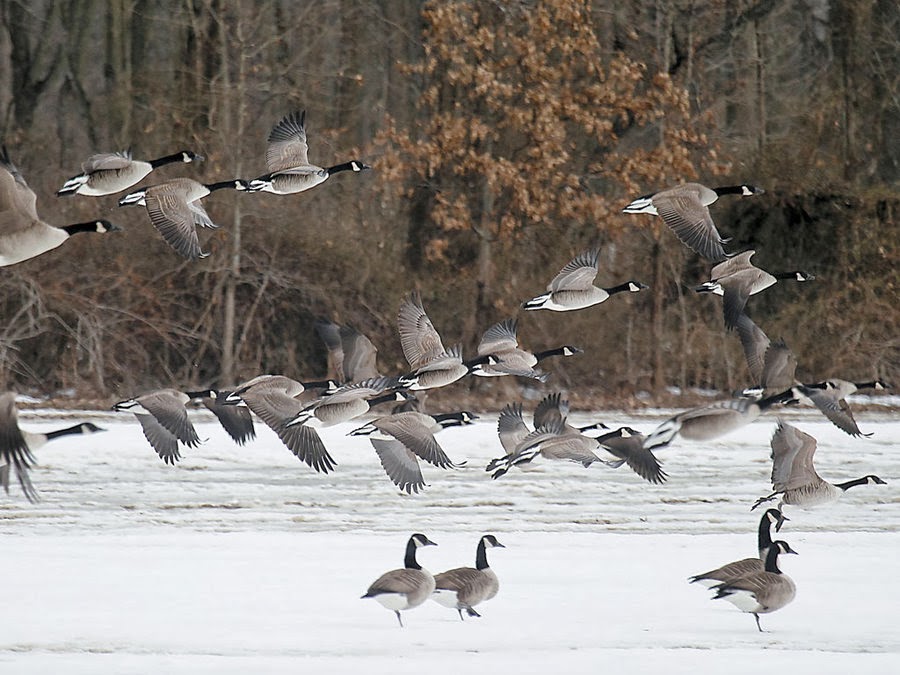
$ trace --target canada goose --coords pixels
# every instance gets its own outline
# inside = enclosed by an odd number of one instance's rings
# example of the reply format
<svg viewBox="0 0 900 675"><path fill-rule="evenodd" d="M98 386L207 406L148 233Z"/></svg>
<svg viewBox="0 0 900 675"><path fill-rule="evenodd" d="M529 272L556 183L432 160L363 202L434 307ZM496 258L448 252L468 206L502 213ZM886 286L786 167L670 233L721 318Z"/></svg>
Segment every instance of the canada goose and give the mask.
<svg viewBox="0 0 900 675"><path fill-rule="evenodd" d="M644 213L661 216L665 222L680 240L689 248L712 262L720 262L727 257L722 245L730 240L721 237L715 225L708 208L720 195L733 194L747 196L765 193L763 189L749 185L743 185L711 188L695 183L687 183L666 189L653 194L645 195L634 200L622 210L626 213Z"/></svg>
<svg viewBox="0 0 900 675"><path fill-rule="evenodd" d="M767 509L760 520L758 530L758 557L748 558L729 563L718 568L689 578L689 583L698 583L706 588L710 588L723 582L751 573L763 571L765 567L765 561L769 550L773 544L771 536L771 528L774 524L779 531L784 521L789 519L780 511L776 509Z"/></svg>
<svg viewBox="0 0 900 675"><path fill-rule="evenodd" d="M382 376L376 367L377 349L367 337L351 326L342 326L320 318L316 323L316 330L325 344L328 351L329 360L332 364L338 378L343 384L352 383Z"/></svg>
<svg viewBox="0 0 900 675"><path fill-rule="evenodd" d="M483 357L493 356L496 363L492 364L487 363L475 365L472 369L472 374L479 376L494 376L515 375L534 378L544 383L550 375L535 368L539 362L552 356L570 356L584 352L579 348L567 345L533 354L520 348L517 339L517 319L508 319L490 327L484 334L477 348L478 354Z"/></svg>
<svg viewBox="0 0 900 675"><path fill-rule="evenodd" d="M298 193L314 187L328 179L331 175L343 171L360 172L372 168L358 160L353 160L325 168L310 164L308 158L308 148L305 121L306 111L291 112L275 125L269 134L266 155L268 173L249 182L250 191L262 191L282 195Z"/></svg>
<svg viewBox="0 0 900 675"><path fill-rule="evenodd" d="M113 405L113 410L133 412L141 425L144 436L163 461L168 464L173 464L181 458L178 446L178 441L191 448L197 447L201 441L187 414L186 404L192 399L187 393L171 388L166 388L119 402Z"/></svg>
<svg viewBox="0 0 900 675"><path fill-rule="evenodd" d="M296 417L306 405L296 398L310 389L336 389L334 381L317 381L303 383L281 375L267 375L258 376L240 385L223 400L227 404L238 405L243 403L277 434L279 438L292 453L317 471L324 473L331 471L336 463L328 452L315 429L303 424L287 426L287 422Z"/></svg>
<svg viewBox="0 0 900 675"><path fill-rule="evenodd" d="M317 422L323 426L329 426L353 419L368 412L371 406L384 402L405 400L405 396L394 390L398 383L397 378L383 377L377 377L342 386L332 391L326 392L320 397L308 404L292 419L285 422L286 426L308 423L312 421Z"/></svg>
<svg viewBox="0 0 900 675"><path fill-rule="evenodd" d="M67 180L61 189L57 192L57 196L63 196L79 194L87 196L100 196L114 194L135 185L155 169L168 164L179 162L188 163L202 161L203 157L186 150L147 161L133 160L130 149L122 152L94 154L81 164L82 173Z"/></svg>
<svg viewBox="0 0 900 675"><path fill-rule="evenodd" d="M492 460L486 467L486 471L492 472L492 478L496 479L504 475L514 466L529 463L539 456L553 460L566 460L580 463L586 468L595 462L603 461L592 451L599 446L592 438L567 430L564 420L560 420L537 428L522 439L512 452L503 457Z"/></svg>
<svg viewBox="0 0 900 675"><path fill-rule="evenodd" d="M134 205L145 206L153 225L173 249L187 259L196 260L210 255L201 250L196 227L218 228L198 201L212 192L223 189L247 190L247 181L238 179L208 184L204 184L189 178L176 178L126 195L119 200L119 206Z"/></svg>
<svg viewBox="0 0 900 675"><path fill-rule="evenodd" d="M776 283L780 279L792 279L798 282L803 282L815 279L813 275L803 271L795 271L773 274L756 267L750 262L750 258L755 254L755 250L748 250L715 265L711 271L710 280L695 288L696 292L722 295L725 327L729 330L733 330L743 312L749 297L762 291Z"/></svg>
<svg viewBox="0 0 900 675"><path fill-rule="evenodd" d="M361 598L373 598L383 606L396 614L401 627L403 627L400 611L411 609L424 603L435 589L435 581L433 575L421 567L416 558L416 550L421 547L438 545L423 534L417 533L411 536L407 543L404 561L404 567L386 572L370 585L367 591Z"/></svg>
<svg viewBox="0 0 900 675"><path fill-rule="evenodd" d="M456 463L452 462L435 439L434 434L445 428L472 424L479 417L468 411L430 415L419 412L411 411L396 413L379 418L347 434L355 436L363 435L368 436L388 477L401 489L410 494L418 491L426 485L418 462L420 458L440 468L461 468L466 462Z"/></svg>
<svg viewBox="0 0 900 675"><path fill-rule="evenodd" d="M9 266L40 255L61 245L72 235L84 232L106 233L122 229L103 219L59 227L53 226L41 220L36 211L36 196L10 159L5 146L0 146L0 266Z"/></svg>
<svg viewBox="0 0 900 675"><path fill-rule="evenodd" d="M97 433L105 430L88 421L64 428L46 432L34 432L21 429L18 424L18 413L15 403L16 394L10 391L0 393L0 483L8 494L9 490L9 478L10 468L15 469L17 479L27 499L31 502L36 502L38 497L29 475L29 471L34 465L35 461L32 453L51 440L71 435Z"/></svg>
<svg viewBox="0 0 900 675"><path fill-rule="evenodd" d="M455 568L435 575L435 589L430 598L446 607L457 610L461 620L464 620L463 609L471 617L482 616L473 608L480 603L492 599L499 590L499 581L497 575L490 567L487 560L486 549L496 547L505 548L494 535L486 534L480 538L476 551L476 568L466 567Z"/></svg>
<svg viewBox="0 0 900 675"><path fill-rule="evenodd" d="M750 423L772 407L778 404L788 403L795 400L793 390L788 390L769 397L757 400L741 398L719 401L708 405L686 410L665 421L646 437L643 444L644 448L665 447L678 435L685 439L702 441L717 438Z"/></svg>
<svg viewBox="0 0 900 675"><path fill-rule="evenodd" d="M797 554L785 541L779 540L773 543L767 554L763 571L752 572L711 587L716 592L712 599L725 599L744 612L753 614L759 631L763 632L760 623L759 614L773 612L787 605L794 599L796 591L795 583L779 569L777 562L780 554Z"/></svg>
<svg viewBox="0 0 900 675"><path fill-rule="evenodd" d="M799 400L809 399L837 428L852 436L868 436L872 434L863 434L858 427L846 398L861 389L872 389L880 392L891 387L881 380L862 382L853 382L841 379L834 378L816 383L798 385L795 391L800 393Z"/></svg>
<svg viewBox="0 0 900 675"><path fill-rule="evenodd" d="M780 419L771 441L773 467L771 476L774 492L757 500L751 511L763 503L774 499L780 495L779 510L783 504L807 508L836 501L845 491L852 487L869 484L887 484L876 475L867 475L857 479L835 484L823 480L816 472L813 461L817 445L816 439Z"/></svg>
<svg viewBox="0 0 900 675"><path fill-rule="evenodd" d="M439 335L424 309L420 294L414 290L402 302L398 312L398 325L402 350L413 371L399 379L400 384L404 387L415 391L445 386L454 382L470 372L477 365L497 361L492 355L481 356L471 361L463 363L461 346L457 345L449 349L445 349Z"/></svg>
<svg viewBox="0 0 900 675"><path fill-rule="evenodd" d="M749 370L755 386L763 396L784 391L798 383L795 376L797 365L797 359L782 338L772 342L759 327L744 313L740 313L736 321L736 328L740 338ZM744 395L756 393L746 389Z"/></svg>
<svg viewBox="0 0 900 675"><path fill-rule="evenodd" d="M193 392L184 392L193 401L198 401L213 414L226 432L236 444L242 446L256 437L251 411L245 406L235 405L225 402L228 393L214 390L205 390Z"/></svg>
<svg viewBox="0 0 900 675"><path fill-rule="evenodd" d="M602 288L592 285L599 271L599 248L595 248L578 255L563 267L557 275L547 286L547 292L523 303L522 307L527 310L547 309L553 311L568 311L581 309L604 302L612 295L625 291L636 292L649 288L642 283L632 280L610 288Z"/></svg>

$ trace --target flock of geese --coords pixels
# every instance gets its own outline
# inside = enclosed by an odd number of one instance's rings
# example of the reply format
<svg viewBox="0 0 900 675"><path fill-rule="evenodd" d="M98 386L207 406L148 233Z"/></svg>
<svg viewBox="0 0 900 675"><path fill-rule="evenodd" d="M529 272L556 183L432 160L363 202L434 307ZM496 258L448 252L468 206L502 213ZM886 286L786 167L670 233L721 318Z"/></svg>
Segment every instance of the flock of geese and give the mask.
<svg viewBox="0 0 900 675"><path fill-rule="evenodd" d="M355 420L386 403L393 407L349 433L369 440L387 477L404 493L417 493L426 486L420 460L441 469L460 469L466 462L451 460L434 436L443 429L471 424L478 416L468 411L425 413L423 402L428 390L448 386L468 376L488 377L517 376L547 382L546 359L580 355L583 350L570 344L535 352L519 345L518 320L512 316L486 329L473 357L465 360L461 345L447 346L426 312L420 293L413 291L403 298L396 315L400 344L410 368L400 374L384 374L378 369L376 345L354 328L322 319L315 326L327 349L334 379L304 382L279 374L261 374L229 390L186 391L168 387L115 403L114 410L134 413L148 442L164 463L176 464L183 450L202 443L188 413L188 406L202 405L212 412L235 443L243 445L255 437L254 415L272 430L291 453L317 472L328 473L338 466L316 429ZM509 403L499 414L496 433L504 453L485 466L494 480L538 458L628 468L648 483L662 484L668 478L655 454L676 440L709 440L730 432L771 411L802 403L814 405L836 426L853 437L862 435L845 398L861 388L885 389L883 381L855 382L838 379L804 383L796 379L797 359L783 340L771 341L746 313L749 298L785 278L804 283L815 278L803 270L772 274L751 264L752 250L730 255L708 209L721 195L756 195L763 190L747 185L714 188L688 183L638 198L624 208L625 213L658 215L687 247L713 263L709 281L696 288L696 292L722 295L725 329L738 332L751 377L742 395L678 413L647 434L626 426L611 428L600 422L579 428L569 423L569 405L559 392L549 393L536 405L529 428L520 402ZM760 524L758 558L743 560L692 578L756 617L784 606L794 597L794 583L778 569L778 555L794 552L785 541L772 541L769 528L783 524L782 504L808 507L833 501L852 486L885 483L874 474L838 484L821 479L812 464L817 440L779 419L771 444L773 492L752 507L779 498L778 509L767 509ZM121 196L119 206L142 205L160 236L180 255L193 261L205 256L196 229L216 227L199 200L220 189L290 195L316 187L335 173L370 169L357 159L325 168L309 164L304 111L287 114L269 133L265 161L268 172L253 180L231 179L207 184L179 177ZM398 615L430 598L469 616L479 616L473 607L497 594L498 580L487 564L486 548L502 546L492 534L479 539L475 568L457 568L433 577L417 563L416 550L434 543L418 532L407 543L404 568L383 574L365 593ZM47 252L81 232L108 233L122 229L103 219L56 228L38 218L35 196L3 148L0 158L0 266L11 265ZM597 305L618 294L639 292L648 286L633 279L610 287L597 286L600 249L595 247L574 256L548 283L544 292L522 302L523 310L574 311ZM95 155L82 164L82 172L66 181L57 195L107 196L127 190L164 165L202 161L198 154L185 150L149 161L134 160L129 152ZM14 392L0 393L0 479L8 493L11 470L29 501L38 499L30 475L36 449L55 438L103 431L88 422L46 433L28 432L18 426Z"/></svg>

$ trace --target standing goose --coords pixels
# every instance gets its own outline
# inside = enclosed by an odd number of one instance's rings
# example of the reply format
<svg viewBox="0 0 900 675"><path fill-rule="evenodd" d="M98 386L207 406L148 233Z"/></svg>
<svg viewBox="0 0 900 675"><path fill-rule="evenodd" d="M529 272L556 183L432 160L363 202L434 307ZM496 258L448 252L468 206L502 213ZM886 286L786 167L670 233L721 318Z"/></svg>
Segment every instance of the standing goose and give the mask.
<svg viewBox="0 0 900 675"><path fill-rule="evenodd" d="M295 418L305 406L297 397L311 389L334 389L334 381L317 381L303 383L281 375L266 375L258 376L242 384L226 397L225 402L234 405L244 404L277 434L279 438L292 453L317 471L324 473L331 471L336 464L328 452L315 429L306 425L298 424L287 427L287 422Z"/></svg>
<svg viewBox="0 0 900 675"><path fill-rule="evenodd" d="M262 191L280 195L299 193L319 185L334 174L343 171L360 172L372 168L358 160L353 160L326 168L310 164L308 158L308 148L305 124L306 111L290 113L275 125L269 134L266 155L268 173L249 182L250 191Z"/></svg>
<svg viewBox="0 0 900 675"><path fill-rule="evenodd" d="M867 475L847 482L833 484L822 479L816 472L813 461L817 445L816 439L789 424L780 420L771 440L773 467L771 476L774 492L757 500L751 510L763 503L774 499L780 495L779 510L784 503L806 509L835 501L847 490L856 486L870 484L887 484L876 475Z"/></svg>
<svg viewBox="0 0 900 675"><path fill-rule="evenodd" d="M759 614L773 612L789 604L795 598L796 586L792 579L781 572L777 563L779 554L797 554L785 541L777 540L770 548L767 554L763 571L757 571L735 578L712 587L716 592L712 599L725 599L744 612L753 614L759 631L763 632L760 623Z"/></svg>
<svg viewBox="0 0 900 675"><path fill-rule="evenodd" d="M130 149L122 152L95 154L82 163L82 173L67 180L61 189L57 192L57 196L63 196L79 194L89 196L100 196L113 194L129 188L139 182L155 169L165 165L178 162L187 163L202 161L203 157L186 150L147 161L133 159Z"/></svg>
<svg viewBox="0 0 900 675"><path fill-rule="evenodd" d="M695 288L696 292L723 295L723 307L725 327L729 330L734 330L750 296L758 293L775 284L780 279L792 279L798 282L803 282L815 279L813 275L803 271L795 271L771 274L755 266L749 260L755 254L755 250L749 250L728 259L718 264L711 270L710 281Z"/></svg>
<svg viewBox="0 0 900 675"><path fill-rule="evenodd" d="M191 260L197 260L210 255L201 250L196 227L217 228L199 201L214 191L224 189L247 190L247 181L237 179L209 184L203 184L190 178L177 178L172 180L128 194L119 200L119 206L134 205L145 206L153 225L171 247L182 256Z"/></svg>
<svg viewBox="0 0 900 675"><path fill-rule="evenodd" d="M417 492L426 485L418 462L419 458L442 469L458 469L466 464L452 462L433 436L446 427L470 425L478 416L468 411L430 415L415 411L396 413L376 419L360 428L354 430L348 435L359 436L368 436L385 472L395 485L409 494Z"/></svg>
<svg viewBox="0 0 900 675"><path fill-rule="evenodd" d="M504 547L493 534L486 534L480 538L476 551L476 568L466 567L455 568L435 575L435 589L431 597L436 602L446 607L457 610L461 620L464 620L463 609L471 617L482 616L473 608L480 603L492 599L499 590L499 581L497 575L489 566L486 553L487 548Z"/></svg>
<svg viewBox="0 0 900 675"><path fill-rule="evenodd" d="M535 368L539 362L552 356L571 356L584 352L580 348L566 345L554 349L533 353L519 348L517 338L517 319L508 319L490 327L484 334L476 352L482 357L493 356L494 363L478 364L472 368L472 374L479 376L495 376L514 375L528 377L544 382L550 375Z"/></svg>
<svg viewBox="0 0 900 675"><path fill-rule="evenodd" d="M649 288L642 283L632 280L611 288L600 288L593 284L599 270L599 248L595 248L578 255L563 267L557 275L547 286L547 292L522 303L525 310L535 310L544 309L554 311L568 311L581 309L604 302L612 295L625 291L636 292Z"/></svg>
<svg viewBox="0 0 900 675"><path fill-rule="evenodd" d="M181 458L178 442L194 449L202 442L187 414L186 404L192 399L190 395L177 389L167 388L115 403L113 410L133 412L141 425L144 436L160 457L167 464L173 464Z"/></svg>
<svg viewBox="0 0 900 675"><path fill-rule="evenodd" d="M400 384L404 387L415 391L445 386L454 382L467 374L477 365L484 363L493 363L496 359L491 355L481 356L464 364L460 345L445 350L439 335L424 309L420 294L415 290L404 299L398 311L398 325L402 350L413 372L399 379Z"/></svg>
<svg viewBox="0 0 900 675"><path fill-rule="evenodd" d="M742 559L722 566L718 568L689 578L689 583L698 583L705 587L710 588L720 583L727 582L737 577L752 573L763 571L768 553L773 544L771 529L774 524L777 532L785 520L789 520L778 509L767 509L760 520L758 530L758 557Z"/></svg>
<svg viewBox="0 0 900 675"><path fill-rule="evenodd" d="M59 227L53 226L41 220L36 211L36 196L9 157L5 146L0 146L0 266L9 266L40 255L61 245L72 235L84 232L106 233L120 230L120 228L103 219Z"/></svg>
<svg viewBox="0 0 900 675"><path fill-rule="evenodd" d="M38 500L37 493L30 479L29 472L35 461L32 453L49 441L70 435L95 433L105 430L91 423L87 422L48 432L33 432L21 429L18 424L18 413L15 403L16 393L8 391L0 394L0 483L8 494L9 490L9 480L10 468L14 469L19 483L27 499L32 503Z"/></svg>
<svg viewBox="0 0 900 675"><path fill-rule="evenodd" d="M400 611L411 609L424 603L435 589L435 580L432 574L421 567L416 558L416 550L421 547L437 545L423 534L417 533L411 536L407 544L403 568L387 571L371 584L362 599L373 598L383 606L396 614L401 627L403 627Z"/></svg>
<svg viewBox="0 0 900 675"><path fill-rule="evenodd" d="M648 449L668 446L678 434L684 439L702 441L714 439L749 424L769 409L778 404L788 403L796 399L793 390L786 391L758 400L739 398L721 401L684 411L663 422L644 439L643 446Z"/></svg>

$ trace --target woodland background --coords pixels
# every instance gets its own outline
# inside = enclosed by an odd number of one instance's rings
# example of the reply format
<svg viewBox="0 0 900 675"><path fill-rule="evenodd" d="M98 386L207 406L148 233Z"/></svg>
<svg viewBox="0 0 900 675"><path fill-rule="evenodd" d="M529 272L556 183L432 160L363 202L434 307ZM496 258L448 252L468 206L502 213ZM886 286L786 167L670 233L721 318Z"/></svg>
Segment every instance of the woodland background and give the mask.
<svg viewBox="0 0 900 675"><path fill-rule="evenodd" d="M54 225L105 217L126 229L110 236L83 235L36 259L0 270L0 385L34 393L72 392L81 399L117 400L157 386L225 386L267 371L307 380L327 374L325 351L313 328L317 316L356 326L378 345L382 372L406 370L396 331L396 310L404 293L421 288L426 309L448 346L461 341L470 355L487 325L518 314L520 343L536 350L574 343L584 355L550 363L551 386L571 388L577 403L635 405L641 392L660 402L668 387L737 389L749 379L737 338L723 329L720 301L690 290L708 277L709 265L681 245L658 218L620 213L631 198L688 179L716 186L748 182L766 189L762 197L721 199L712 209L731 251L756 248L755 264L772 272L802 269L817 275L812 284L785 282L750 300L747 311L771 338L783 336L799 358L799 377L900 380L900 212L900 7L895 0L581 1L262 1L0 0L0 138L37 195L40 216ZM306 109L311 162L326 166L359 157L373 171L339 174L312 191L292 196L216 192L203 203L221 229L200 236L211 257L194 263L181 260L154 231L143 209L118 209L117 196L58 198L53 194L89 154L129 148L146 159L188 148L207 157L204 163L160 168L146 184L185 174L206 182L263 174L266 136L274 123L294 109ZM520 312L518 303L539 293L570 257L595 244L602 246L599 286L637 279L652 289L574 313ZM540 384L468 378L444 395L461 397L473 389L484 407L505 402L512 389Z"/></svg>

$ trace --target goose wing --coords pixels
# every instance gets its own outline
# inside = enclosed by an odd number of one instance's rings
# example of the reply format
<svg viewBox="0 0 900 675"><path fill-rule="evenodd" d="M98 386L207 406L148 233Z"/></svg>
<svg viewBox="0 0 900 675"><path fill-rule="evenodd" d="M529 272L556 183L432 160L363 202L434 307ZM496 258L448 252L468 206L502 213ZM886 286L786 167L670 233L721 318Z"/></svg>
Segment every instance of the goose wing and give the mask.
<svg viewBox="0 0 900 675"><path fill-rule="evenodd" d="M499 438L502 446L507 454L513 453L515 449L530 432L523 419L522 406L520 403L505 405L498 418L498 424L497 429Z"/></svg>
<svg viewBox="0 0 900 675"><path fill-rule="evenodd" d="M842 396L842 392L832 388L831 383L826 381L823 388L801 385L799 389L833 424L846 433L852 436L859 436L863 435L854 418L850 406Z"/></svg>
<svg viewBox="0 0 900 675"><path fill-rule="evenodd" d="M205 397L200 400L205 407L213 413L228 435L239 445L243 445L256 437L255 430L250 409L246 407L233 405L226 405L210 397Z"/></svg>
<svg viewBox="0 0 900 675"><path fill-rule="evenodd" d="M413 412L403 412L374 420L373 425L384 433L393 437L399 441L418 457L440 468L460 468L461 464L457 464L451 461L436 440L431 430L430 417L421 413Z"/></svg>
<svg viewBox="0 0 900 675"><path fill-rule="evenodd" d="M327 473L335 468L336 462L328 452L318 433L314 428L301 424L278 428L276 433L289 450L299 459L320 473Z"/></svg>
<svg viewBox="0 0 900 675"><path fill-rule="evenodd" d="M758 269L750 262L750 258L755 254L755 250L748 250L727 259L717 264L711 269L710 278L712 282L720 282L724 279L745 270L752 269Z"/></svg>
<svg viewBox="0 0 900 675"><path fill-rule="evenodd" d="M599 248L595 248L580 254L565 265L547 287L547 290L554 293L565 290L584 291L590 290L599 271Z"/></svg>
<svg viewBox="0 0 900 675"><path fill-rule="evenodd" d="M796 382L795 372L797 365L796 357L782 338L770 343L765 353L764 365L760 381L760 385L767 391L783 391L793 386Z"/></svg>
<svg viewBox="0 0 900 675"><path fill-rule="evenodd" d="M145 413L134 413L141 426L144 436L163 461L167 464L173 464L181 459L177 437L157 420L153 415Z"/></svg>
<svg viewBox="0 0 900 675"><path fill-rule="evenodd" d="M514 350L518 348L517 335L517 319L507 319L492 326L485 332L477 348L477 353L481 356L485 356L491 354L502 356L502 353Z"/></svg>
<svg viewBox="0 0 900 675"><path fill-rule="evenodd" d="M417 292L412 292L401 304L398 314L398 324L402 348L405 356L410 365L414 369L446 353L440 336L427 315L422 304L421 295Z"/></svg>
<svg viewBox="0 0 900 675"><path fill-rule="evenodd" d="M372 596L385 593L392 593L405 594L414 593L421 590L423 579L423 570L409 569L404 568L390 571L384 574L371 584L366 594L368 596Z"/></svg>
<svg viewBox="0 0 900 675"><path fill-rule="evenodd" d="M178 191L166 189L155 190L151 188L147 192L145 198L146 208L153 225L169 245L185 258L196 260L204 256L200 246L195 224L209 227L214 226L202 206L198 204L188 203Z"/></svg>
<svg viewBox="0 0 900 675"><path fill-rule="evenodd" d="M814 468L813 459L817 445L815 438L780 420L771 440L773 466L771 478L775 490L779 492L817 483L821 480Z"/></svg>
<svg viewBox="0 0 900 675"><path fill-rule="evenodd" d="M35 221L39 220L36 208L36 195L27 184L19 171L9 158L5 147L0 146L0 233L9 234L26 229Z"/></svg>
<svg viewBox="0 0 900 675"><path fill-rule="evenodd" d="M689 248L705 258L715 262L724 260L726 256L722 245L728 241L722 238L717 229L708 208L704 203L701 189L708 190L702 186L690 184L674 189L661 192L653 197L652 201L658 213L678 238Z"/></svg>
<svg viewBox="0 0 900 675"><path fill-rule="evenodd" d="M343 355L342 369L343 375L346 381L354 382L379 377L379 373L376 367L377 349L373 343L364 335L351 326L342 326L339 331Z"/></svg>
<svg viewBox="0 0 900 675"><path fill-rule="evenodd" d="M285 422L295 417L303 408L303 404L293 397L304 391L302 384L283 376L264 376L260 378L256 378L249 384L242 385L235 392L254 413L268 426L277 432L282 428Z"/></svg>
<svg viewBox="0 0 900 675"><path fill-rule="evenodd" d="M99 171L114 171L124 169L130 167L133 162L130 150L112 153L101 153L95 154L87 158L81 165L83 173L87 174Z"/></svg>
<svg viewBox="0 0 900 675"><path fill-rule="evenodd" d="M195 447L200 444L200 439L194 427L189 418L185 405L189 399L183 392L171 389L166 389L144 395L137 399L141 406L149 413L167 430L179 440L190 447Z"/></svg>
<svg viewBox="0 0 900 675"><path fill-rule="evenodd" d="M624 461L638 476L653 484L661 484L666 481L667 475L661 468L661 463L650 450L643 447L644 435L627 429L624 436L621 429L615 431L597 438L597 440L605 450L617 458Z"/></svg>
<svg viewBox="0 0 900 675"><path fill-rule="evenodd" d="M269 173L283 172L300 167L309 167L307 137L305 127L305 120L306 110L290 112L272 128L267 140L266 162Z"/></svg>
<svg viewBox="0 0 900 675"><path fill-rule="evenodd" d="M418 493L420 489L424 487L425 483L417 457L400 440L392 439L369 438L371 443L386 474L396 486L410 494L414 492Z"/></svg>
<svg viewBox="0 0 900 675"><path fill-rule="evenodd" d="M752 380L754 384L762 384L763 373L766 353L770 345L770 340L762 330L745 314L741 313L735 324L743 349Z"/></svg>
<svg viewBox="0 0 900 675"><path fill-rule="evenodd" d="M20 485L27 498L32 502L37 501L37 493L30 479L29 470L36 462L18 425L15 403L15 394L11 392L4 392L0 397L0 462L7 467L0 477L0 481L5 491L9 492L9 467L14 467Z"/></svg>
<svg viewBox="0 0 900 675"><path fill-rule="evenodd" d="M561 399L561 394L557 391L544 397L539 403L535 409L533 417L533 421L535 428L539 428L555 424L562 421L567 417L569 410L569 401Z"/></svg>

